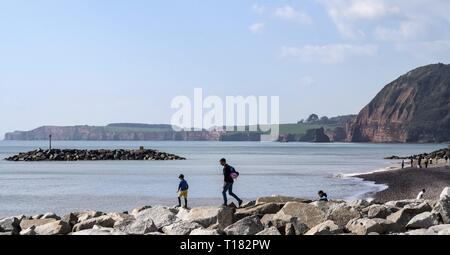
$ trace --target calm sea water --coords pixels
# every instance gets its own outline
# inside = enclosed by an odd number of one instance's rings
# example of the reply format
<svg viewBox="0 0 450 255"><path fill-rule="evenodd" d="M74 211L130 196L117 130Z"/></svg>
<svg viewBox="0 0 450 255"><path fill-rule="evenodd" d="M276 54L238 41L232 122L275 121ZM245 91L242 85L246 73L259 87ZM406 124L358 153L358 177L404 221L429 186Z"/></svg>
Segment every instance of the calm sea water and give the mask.
<svg viewBox="0 0 450 255"><path fill-rule="evenodd" d="M379 190L380 186L349 177L341 177L351 173L368 172L386 167L396 162L382 158L389 155L406 155L439 149L446 145L426 144L346 144L342 143L324 144L295 143L219 142L77 142L55 141L53 148L105 149L122 148L138 148L142 146L180 155L186 157L187 161L114 161L92 162L8 162L0 159L0 217L21 214L32 214L50 212L65 213L71 211L90 209L109 211L126 211L141 205L152 204L174 205L176 201L177 178L179 174L184 173L190 185L190 194L191 205L221 204L222 168L217 164L220 158L225 157L241 174L234 188L235 193L247 200L262 196L277 194L313 198L319 189L325 190L333 199L355 199L367 193ZM46 149L47 143L43 141L0 141L0 158L41 147Z"/></svg>

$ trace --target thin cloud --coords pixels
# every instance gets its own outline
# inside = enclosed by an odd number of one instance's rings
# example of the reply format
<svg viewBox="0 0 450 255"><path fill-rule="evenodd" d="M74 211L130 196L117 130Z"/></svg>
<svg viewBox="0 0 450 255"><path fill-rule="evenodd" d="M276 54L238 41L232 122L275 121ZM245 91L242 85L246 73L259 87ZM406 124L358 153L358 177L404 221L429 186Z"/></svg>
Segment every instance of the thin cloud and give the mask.
<svg viewBox="0 0 450 255"><path fill-rule="evenodd" d="M288 5L283 7L277 8L274 12L274 16L285 20L294 21L300 22L304 24L308 24L312 23L312 19L307 13L300 11L299 11L292 7Z"/></svg>
<svg viewBox="0 0 450 255"><path fill-rule="evenodd" d="M262 33L265 29L265 23L255 23L249 26L249 30L254 34L258 34Z"/></svg>
<svg viewBox="0 0 450 255"><path fill-rule="evenodd" d="M332 64L341 63L352 57L372 56L376 54L378 50L378 46L371 44L360 45L348 44L327 44L325 45L306 45L302 47L289 47L283 46L281 52L281 56L287 58L294 58L298 59L303 62L316 62L321 63Z"/></svg>

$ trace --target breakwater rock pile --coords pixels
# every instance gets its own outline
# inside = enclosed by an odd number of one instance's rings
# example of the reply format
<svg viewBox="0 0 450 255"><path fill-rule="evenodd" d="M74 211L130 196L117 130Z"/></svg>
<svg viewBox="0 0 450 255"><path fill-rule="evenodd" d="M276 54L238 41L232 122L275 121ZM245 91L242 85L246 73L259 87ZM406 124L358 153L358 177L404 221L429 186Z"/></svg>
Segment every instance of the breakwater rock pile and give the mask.
<svg viewBox="0 0 450 255"><path fill-rule="evenodd" d="M351 202L339 201L326 202L322 201L311 201L289 197L263 197L248 203L239 208L231 207L199 207L191 209L165 207L161 206L146 206L122 213L106 213L95 211L73 212L61 217L53 213L48 213L31 217L23 215L7 218L0 220L0 235L339 235L343 234L358 235L380 234L401 235L450 235L450 187L446 187L438 200L410 200L392 201L382 204L376 204L361 200Z"/></svg>
<svg viewBox="0 0 450 255"><path fill-rule="evenodd" d="M405 156L398 156L394 155L387 157L384 158L387 159L408 159L431 158L445 158L445 156L450 157L450 145L449 148L445 148L441 149L428 153L423 153L415 155Z"/></svg>
<svg viewBox="0 0 450 255"><path fill-rule="evenodd" d="M6 158L9 161L87 161L110 160L185 160L185 158L176 155L149 149L142 149L136 150L126 150L122 149L112 150L104 150L106 149L95 150L62 149L54 149L48 150L38 149L33 151L22 153Z"/></svg>

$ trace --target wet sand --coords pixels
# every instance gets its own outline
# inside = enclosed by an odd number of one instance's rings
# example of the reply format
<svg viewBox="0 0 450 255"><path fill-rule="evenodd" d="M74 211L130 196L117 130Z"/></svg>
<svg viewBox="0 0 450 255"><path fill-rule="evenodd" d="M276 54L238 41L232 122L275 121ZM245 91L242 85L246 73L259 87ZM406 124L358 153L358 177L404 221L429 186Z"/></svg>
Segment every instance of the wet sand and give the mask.
<svg viewBox="0 0 450 255"><path fill-rule="evenodd" d="M373 194L375 201L382 203L392 200L415 199L421 189L426 189L424 199L434 199L438 198L444 187L450 186L450 165L442 166L424 169L412 168L372 173L356 176L356 177L361 178L367 181L373 181L377 184L384 184L388 186L386 190Z"/></svg>

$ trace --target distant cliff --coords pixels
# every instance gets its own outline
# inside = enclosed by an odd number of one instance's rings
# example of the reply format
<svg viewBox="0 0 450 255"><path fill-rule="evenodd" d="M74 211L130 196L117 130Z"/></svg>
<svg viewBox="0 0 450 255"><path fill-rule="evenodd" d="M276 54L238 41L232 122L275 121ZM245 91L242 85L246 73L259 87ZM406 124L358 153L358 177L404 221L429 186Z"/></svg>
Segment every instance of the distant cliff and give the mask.
<svg viewBox="0 0 450 255"><path fill-rule="evenodd" d="M105 126L68 126L64 127L56 126L45 126L29 131L18 131L7 133L5 135L5 140L48 140L50 133L53 140L127 140L131 141L136 140L161 141L165 140L194 141L218 141L220 137L220 132L202 131L183 131L177 132L173 130L170 125L130 124L124 123L122 124L112 124Z"/></svg>
<svg viewBox="0 0 450 255"><path fill-rule="evenodd" d="M361 111L356 118L347 125L347 140L353 142L443 142L450 141L450 65L438 64L434 64L415 69L402 76L384 87L372 101L365 107Z"/></svg>

